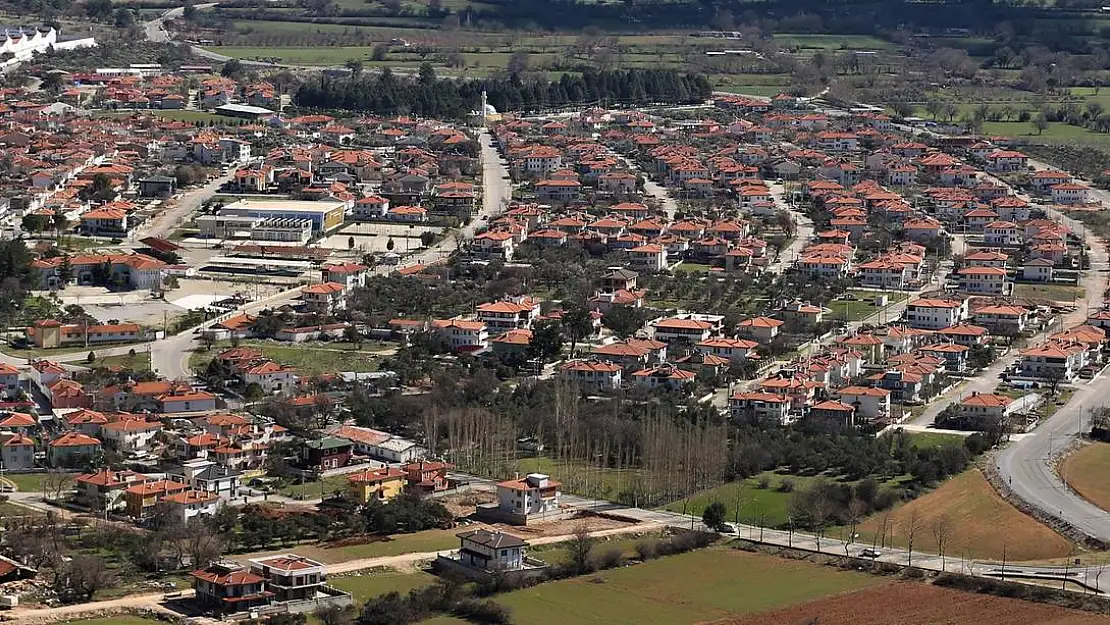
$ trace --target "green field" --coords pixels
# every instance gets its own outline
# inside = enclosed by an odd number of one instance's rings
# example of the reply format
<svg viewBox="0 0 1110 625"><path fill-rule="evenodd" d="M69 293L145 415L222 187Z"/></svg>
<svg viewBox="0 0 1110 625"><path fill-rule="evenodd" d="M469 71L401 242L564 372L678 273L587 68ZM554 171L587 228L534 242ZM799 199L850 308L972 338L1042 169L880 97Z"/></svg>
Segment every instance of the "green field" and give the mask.
<svg viewBox="0 0 1110 625"><path fill-rule="evenodd" d="M117 367L125 371L129 370L138 373L147 372L151 370L151 360L149 351L138 351L133 357L127 354L102 357L97 357L91 364L83 362L80 364L93 368L100 367L109 368L113 368Z"/></svg>
<svg viewBox="0 0 1110 625"><path fill-rule="evenodd" d="M318 481L309 481L302 483L295 480L288 482L276 490L279 494L289 497L308 500L326 497L338 490L345 490L347 482L347 475L337 475L328 477Z"/></svg>
<svg viewBox="0 0 1110 625"><path fill-rule="evenodd" d="M837 299L828 303L827 307L832 311L828 318L835 320L857 321L865 319L878 313L882 308L873 305L873 298L879 295L886 295L888 299L888 307L906 299L906 293L898 292L886 292L856 291L848 291L856 296L857 300L849 300Z"/></svg>
<svg viewBox="0 0 1110 625"><path fill-rule="evenodd" d="M1013 297L1036 299L1044 299L1062 302L1072 302L1083 298L1085 294L1084 288L1061 285L1026 284L1015 284Z"/></svg>
<svg viewBox="0 0 1110 625"><path fill-rule="evenodd" d="M784 525L787 521L787 508L791 493L777 490L784 481L793 482L795 491L803 489L817 478L809 477L786 476L768 472L745 479L739 490L739 517L737 517L737 483L733 482L700 492L687 500L678 500L664 507L668 510L699 516L712 502L722 502L727 510L725 517L729 523L739 520L741 524L762 525L767 527ZM769 487L765 489L758 488L759 477L767 477L770 481Z"/></svg>
<svg viewBox="0 0 1110 625"><path fill-rule="evenodd" d="M558 462L550 458L541 456L518 459L517 464L519 473L544 473L561 482L565 492L602 498L615 498L619 493L631 489L637 479L637 472L631 469L625 470L592 467L580 462Z"/></svg>
<svg viewBox="0 0 1110 625"><path fill-rule="evenodd" d="M385 540L333 548L329 548L313 545L299 545L296 549L298 554L315 559L327 564L332 564L354 560L392 556L414 553L425 553L450 550L458 547L460 541L456 536L459 530L440 530L436 529L406 534L391 535ZM286 553L288 549L261 552L240 556L246 559L276 553Z"/></svg>
<svg viewBox="0 0 1110 625"><path fill-rule="evenodd" d="M19 491L28 492L42 492L42 483L48 474L44 473L5 473L4 478L14 483Z"/></svg>
<svg viewBox="0 0 1110 625"><path fill-rule="evenodd" d="M389 571L379 571L361 575L329 578L329 585L352 594L357 606L374 597L391 592L397 592L404 594L414 589L434 584L438 578L430 574L420 571L411 572Z"/></svg>
<svg viewBox="0 0 1110 625"><path fill-rule="evenodd" d="M378 370L381 352L390 353L395 347L369 341L365 343L361 352L354 343L342 342L311 343L295 345L266 341L243 341L239 345L260 348L264 356L279 363L295 367L301 375L312 376L346 371L363 372L370 372ZM210 361L222 349L229 347L231 343L220 343L208 351L198 349L190 356L190 366L195 372L202 373Z"/></svg>
<svg viewBox="0 0 1110 625"><path fill-rule="evenodd" d="M1095 132L1079 126L1074 126L1060 122L1051 122L1042 134L1039 134L1031 122L1013 122L987 122L983 124L983 134L1011 137L1044 143L1080 143L1103 147L1110 147L1110 134Z"/></svg>
<svg viewBox="0 0 1110 625"><path fill-rule="evenodd" d="M789 48L829 50L893 50L897 48L896 44L876 37L865 35L837 35L774 33L773 40L781 46Z"/></svg>
<svg viewBox="0 0 1110 625"><path fill-rule="evenodd" d="M512 609L514 622L532 625L568 625L593 623L641 625L684 625L707 622L732 616L759 612L882 583L881 579L859 573L841 571L804 562L791 561L724 548L711 548L582 577L549 583L499 596L495 600Z"/></svg>

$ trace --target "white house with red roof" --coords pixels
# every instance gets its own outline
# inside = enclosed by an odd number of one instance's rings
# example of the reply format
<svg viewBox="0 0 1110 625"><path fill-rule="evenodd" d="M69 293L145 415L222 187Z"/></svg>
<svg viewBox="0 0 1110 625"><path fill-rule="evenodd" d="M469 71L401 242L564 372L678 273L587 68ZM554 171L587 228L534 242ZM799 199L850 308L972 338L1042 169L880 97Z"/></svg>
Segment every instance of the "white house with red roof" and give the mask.
<svg viewBox="0 0 1110 625"><path fill-rule="evenodd" d="M322 270L322 276L323 282L337 283L343 285L344 289L348 290L359 287L364 287L369 270L367 266L361 264L349 263L331 264L325 264Z"/></svg>
<svg viewBox="0 0 1110 625"><path fill-rule="evenodd" d="M32 469L35 465L34 453L36 446L35 440L26 435L12 432L0 432L0 463L8 470Z"/></svg>
<svg viewBox="0 0 1110 625"><path fill-rule="evenodd" d="M623 369L621 365L606 360L590 359L568 361L559 367L560 376L575 380L584 387L593 388L600 390L612 390L620 388L623 377Z"/></svg>
<svg viewBox="0 0 1110 625"><path fill-rule="evenodd" d="M300 294L307 310L324 315L331 315L346 308L346 289L343 283L332 282L326 282L318 284L304 286Z"/></svg>
<svg viewBox="0 0 1110 625"><path fill-rule="evenodd" d="M489 333L486 325L483 321L456 319L449 319L445 320L434 320L430 326L448 342L453 350L458 351L472 352L486 349L489 345Z"/></svg>

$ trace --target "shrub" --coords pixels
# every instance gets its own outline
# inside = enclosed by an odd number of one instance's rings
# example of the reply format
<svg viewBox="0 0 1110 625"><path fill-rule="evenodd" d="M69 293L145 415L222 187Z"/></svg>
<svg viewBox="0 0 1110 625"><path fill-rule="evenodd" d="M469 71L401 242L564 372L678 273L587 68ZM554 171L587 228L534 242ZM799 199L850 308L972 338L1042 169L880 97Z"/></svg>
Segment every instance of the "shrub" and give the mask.
<svg viewBox="0 0 1110 625"><path fill-rule="evenodd" d="M769 476L764 475L759 477L755 486L759 489L765 490L769 488L771 481Z"/></svg>
<svg viewBox="0 0 1110 625"><path fill-rule="evenodd" d="M790 493L794 491L795 485L793 480L785 479L781 481L776 489L779 492L786 493Z"/></svg>
<svg viewBox="0 0 1110 625"><path fill-rule="evenodd" d="M461 599L455 606L453 612L456 616L481 625L512 625L511 612L508 608L490 600Z"/></svg>
<svg viewBox="0 0 1110 625"><path fill-rule="evenodd" d="M621 550L615 547L608 547L610 548L595 549L591 556L591 565L594 570L603 570L615 568L621 565L623 560L623 556Z"/></svg>
<svg viewBox="0 0 1110 625"><path fill-rule="evenodd" d="M658 556L659 547L659 543L657 540L649 539L645 539L637 542L635 546L635 550L637 555L640 560L645 561L653 559Z"/></svg>

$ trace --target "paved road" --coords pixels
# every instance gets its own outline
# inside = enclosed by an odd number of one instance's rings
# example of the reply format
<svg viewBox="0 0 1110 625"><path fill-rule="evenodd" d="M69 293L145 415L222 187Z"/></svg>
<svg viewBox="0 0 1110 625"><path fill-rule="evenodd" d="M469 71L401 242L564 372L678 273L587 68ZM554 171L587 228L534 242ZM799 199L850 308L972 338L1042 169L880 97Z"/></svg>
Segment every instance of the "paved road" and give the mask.
<svg viewBox="0 0 1110 625"><path fill-rule="evenodd" d="M460 246L473 237L479 228L487 226L489 221L507 209L512 198L512 186L507 165L498 152L488 131L484 129L478 134L481 150L482 182L483 193L482 205L474 219L457 231L453 237L447 237L426 249L418 251L405 257L402 262L404 266L427 264L448 257ZM396 268L387 266L379 266L375 271L379 273L391 273Z"/></svg>
<svg viewBox="0 0 1110 625"><path fill-rule="evenodd" d="M1069 403L1036 428L1033 434L1013 443L997 456L996 466L1003 480L1017 497L1045 513L1064 520L1079 530L1101 540L1110 541L1110 514L1085 500L1066 486L1050 464L1050 459L1073 442L1086 425L1085 413L1110 403L1110 382L1101 377L1089 384L1081 384ZM1083 233L1090 249L1092 271L1086 272L1082 284L1086 292L1085 305L1070 315L1069 325L1086 316L1087 306L1100 306L1106 289L1107 269L1110 265L1105 243L1086 230L1082 224L1055 211L1049 211L1053 218L1062 222L1074 231ZM1095 189L1088 181L1080 181L1092 188L1092 195L1106 206L1110 206L1110 193ZM1037 170L1050 168L1046 163L1031 161Z"/></svg>

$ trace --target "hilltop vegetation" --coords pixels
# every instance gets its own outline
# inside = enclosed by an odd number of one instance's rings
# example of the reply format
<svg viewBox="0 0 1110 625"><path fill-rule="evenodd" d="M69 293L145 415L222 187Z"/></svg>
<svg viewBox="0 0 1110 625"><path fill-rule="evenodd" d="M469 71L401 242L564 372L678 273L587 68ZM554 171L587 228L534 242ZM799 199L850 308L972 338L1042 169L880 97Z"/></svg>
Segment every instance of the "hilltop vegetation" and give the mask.
<svg viewBox="0 0 1110 625"><path fill-rule="evenodd" d="M356 73L348 78L338 79L321 75L305 83L296 93L295 101L298 106L314 108L339 108L353 110L368 110L388 115L404 113L438 117L458 118L479 107L483 91L487 93L489 103L499 110L515 110L532 111L599 102L634 104L701 102L711 94L711 87L705 77L668 70L640 70L588 71L576 76L564 73L557 82L536 76L526 80L515 74L506 77L464 81L437 78L431 66L425 63L416 78L396 77L387 69L374 76L363 76Z"/></svg>

